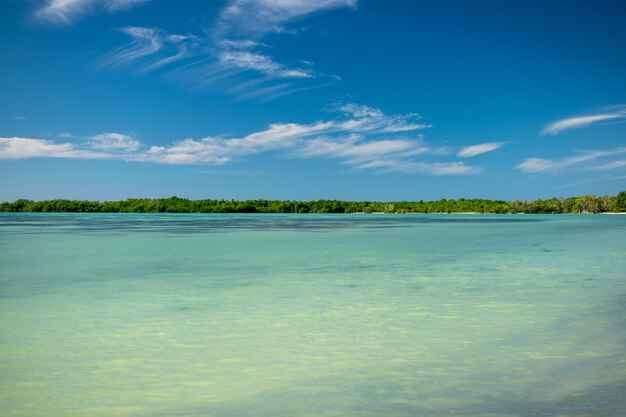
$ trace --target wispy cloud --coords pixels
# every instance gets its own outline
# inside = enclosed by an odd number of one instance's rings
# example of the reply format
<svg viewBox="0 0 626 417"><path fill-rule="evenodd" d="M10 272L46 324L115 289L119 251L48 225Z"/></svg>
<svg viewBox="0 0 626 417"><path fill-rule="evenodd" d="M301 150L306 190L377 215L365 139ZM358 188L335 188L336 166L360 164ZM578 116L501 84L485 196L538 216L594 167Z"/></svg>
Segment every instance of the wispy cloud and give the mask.
<svg viewBox="0 0 626 417"><path fill-rule="evenodd" d="M312 15L334 9L356 7L356 0L320 0L315 2L300 0L230 0L220 11L213 24L200 35L187 35L173 34L159 28L127 27L119 30L131 38L130 43L110 52L97 61L98 68L116 68L127 66L143 72L165 68L165 75L184 81L196 88L223 92L239 100L254 100L267 101L305 90L329 86L341 78L336 75L329 75L315 69L314 64L299 57L291 62L280 62L272 56L272 47L260 40L269 33L288 33L286 25L291 25Z"/></svg>
<svg viewBox="0 0 626 417"><path fill-rule="evenodd" d="M320 121L308 124L288 123L271 124L267 129L238 138L207 137L199 140L187 139L176 142L170 146L154 146L144 154L137 156L138 160L168 163L205 163L222 164L248 155L277 150L288 151L287 155L293 157L329 157L342 159L344 162L354 164L370 161L374 158L392 153L397 158L411 151L414 156L417 148L423 148L420 141L401 139L378 139L368 140L367 136L387 134L387 130L406 132L424 129L428 126L411 122L420 116L415 114L395 116L387 116L378 110L366 106L344 105L336 108L344 117L338 120Z"/></svg>
<svg viewBox="0 0 626 417"><path fill-rule="evenodd" d="M128 135L112 132L108 132L92 136L89 139L89 143L92 148L100 150L113 151L135 151L139 149L141 145L139 141Z"/></svg>
<svg viewBox="0 0 626 417"><path fill-rule="evenodd" d="M503 146L505 144L502 142L489 142L491 143L486 143L475 145L465 147L460 150L457 155L460 157L471 157L475 156L496 150Z"/></svg>
<svg viewBox="0 0 626 417"><path fill-rule="evenodd" d="M28 119L25 116L15 115L14 114L13 119L20 121L25 121Z"/></svg>
<svg viewBox="0 0 626 417"><path fill-rule="evenodd" d="M138 27L126 27L119 30L129 36L132 40L130 43L103 57L100 61L101 65L115 67L152 55L160 51L164 45L164 40L160 30L152 28Z"/></svg>
<svg viewBox="0 0 626 417"><path fill-rule="evenodd" d="M297 155L303 157L322 157L330 159L340 159L342 164L349 165L356 169L371 169L380 172L423 173L434 175L457 175L472 174L480 172L480 167L469 166L462 162L427 162L417 161L413 158L418 155L433 154L433 149L425 145L420 141L405 139L385 139L373 141L364 140L363 136L358 134L352 134L344 138L335 139L326 137L316 138L307 142L302 148L297 151Z"/></svg>
<svg viewBox="0 0 626 417"><path fill-rule="evenodd" d="M433 126L429 124L417 123L415 122L420 119L420 115L416 113L388 116L378 109L369 106L350 103L335 103L329 107L329 111L336 111L351 116L351 119L344 124L344 128L362 131L373 130L379 130L385 133L395 133L426 129Z"/></svg>
<svg viewBox="0 0 626 417"><path fill-rule="evenodd" d="M482 171L481 167L467 165L463 162L423 162L406 160L401 161L390 159L373 160L359 167L364 169L368 168L383 172L396 172L409 174L412 173L419 173L433 175L468 175L477 174Z"/></svg>
<svg viewBox="0 0 626 417"><path fill-rule="evenodd" d="M141 143L130 136L118 133L109 132L92 136L81 142L60 142L52 140L15 137L9 138L0 138L0 159L54 158L81 159L127 159L141 148ZM77 137L67 133L62 133L58 137L65 139Z"/></svg>
<svg viewBox="0 0 626 417"><path fill-rule="evenodd" d="M529 158L517 166L516 168L524 172L531 173L545 173L547 172L556 173L570 167L577 166L582 170L602 169L597 167L589 166L588 163L596 160L626 153L626 147L618 147L607 150L589 150L579 151L577 155L566 158L552 160L540 158ZM620 165L610 166L617 161L608 161L603 165L612 167L605 169L611 169L616 168Z"/></svg>
<svg viewBox="0 0 626 417"><path fill-rule="evenodd" d="M213 41L216 47L215 53L220 66L230 67L234 74L239 77L239 71L256 71L262 75L262 82L249 84L243 89L238 86L234 87L236 98L243 99L263 96L266 100L276 98L311 88L318 88L329 85L341 78L335 75L328 75L315 70L312 62L304 60L300 56L300 63L305 63L306 68L298 65L289 65L278 62L268 53L268 45L258 41L268 34L296 33L287 26L316 14L342 8L355 8L358 0L320 0L316 1L300 0L231 0L220 12L210 32ZM244 77L250 77L248 72Z"/></svg>
<svg viewBox="0 0 626 417"><path fill-rule="evenodd" d="M620 119L626 119L626 106L621 106L614 106L601 113L587 115L583 115L564 119L553 122L546 126L541 132L545 135L556 135L566 130L586 127L592 124L604 121Z"/></svg>
<svg viewBox="0 0 626 417"><path fill-rule="evenodd" d="M132 8L146 3L151 0L45 0L37 9L34 14L37 19L48 22L55 25L69 25L85 16L103 11L111 13Z"/></svg>
<svg viewBox="0 0 626 417"><path fill-rule="evenodd" d="M421 147L412 140L404 139L387 139L365 142L363 140L363 136L358 134L351 134L344 138L318 137L307 142L302 148L297 151L297 156L308 157L317 157L338 158L345 159L347 163L357 165L375 158L380 158L390 154L395 155L402 154L403 151L411 151L412 155L418 154L414 151L419 150L421 154L429 150L425 147Z"/></svg>
<svg viewBox="0 0 626 417"><path fill-rule="evenodd" d="M201 174L210 174L224 176L247 177L254 177L262 175L264 171L257 171L237 170L215 169L205 169L201 170L194 171Z"/></svg>
<svg viewBox="0 0 626 417"><path fill-rule="evenodd" d="M10 138L0 138L0 159L10 159L45 158L62 158L85 159L111 159L113 155L86 149L80 149L75 145L71 143L61 143L50 140L36 139L16 137Z"/></svg>
<svg viewBox="0 0 626 417"><path fill-rule="evenodd" d="M228 66L245 69L255 70L265 75L286 78L310 78L314 76L311 71L304 69L290 69L272 59L268 56L256 52L244 51L224 50L219 53L218 58L221 63Z"/></svg>
<svg viewBox="0 0 626 417"><path fill-rule="evenodd" d="M287 33L291 32L285 25L319 12L348 7L356 8L357 0L318 0L314 1L306 0L231 0L222 10L213 29L213 33L216 37L225 39L246 37L256 39L268 33Z"/></svg>
<svg viewBox="0 0 626 417"><path fill-rule="evenodd" d="M593 170L597 170L601 171L617 169L619 168L626 167L626 160L618 160L614 161L595 166L594 166L589 169Z"/></svg>
<svg viewBox="0 0 626 417"><path fill-rule="evenodd" d="M437 148L426 145L420 135L415 136L416 132L426 129L429 125L417 123L419 115L413 113L402 115L387 115L375 108L352 104L334 105L333 110L340 113L338 118L317 121L309 124L291 123L273 123L266 129L238 137L209 136L198 140L189 138L161 146L147 146L128 135L112 132L98 134L76 143L24 138L0 138L0 159L18 159L40 157L92 159L114 159L126 161L189 165L222 165L258 154L272 152L283 158L320 158L334 160L353 169L381 172L422 173L436 175L460 175L477 173L481 168L454 161L425 161L424 157L439 158Z"/></svg>
<svg viewBox="0 0 626 417"><path fill-rule="evenodd" d="M288 66L275 60L262 50L267 49L264 44L250 40L219 40L215 42L208 38L191 35L172 34L158 28L134 27L127 27L119 30L131 38L129 43L105 55L96 61L97 68L133 68L141 73L165 68L165 75L184 81L197 88L204 89L216 88L240 100L257 99L265 101L306 89L317 88L329 85L337 81L339 77L325 75L315 71L309 66Z"/></svg>
<svg viewBox="0 0 626 417"><path fill-rule="evenodd" d="M201 54L199 47L200 42L199 38L191 34L170 34L158 28L136 27L125 27L118 30L130 37L131 41L98 59L96 63L99 68L114 68L126 66L134 66L141 72L149 72Z"/></svg>

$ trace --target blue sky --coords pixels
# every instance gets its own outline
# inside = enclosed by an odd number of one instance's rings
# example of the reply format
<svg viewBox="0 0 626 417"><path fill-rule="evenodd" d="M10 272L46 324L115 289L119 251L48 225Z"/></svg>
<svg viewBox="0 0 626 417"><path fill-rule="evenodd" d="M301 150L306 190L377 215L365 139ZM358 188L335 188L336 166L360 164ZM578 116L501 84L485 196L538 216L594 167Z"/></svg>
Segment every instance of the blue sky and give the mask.
<svg viewBox="0 0 626 417"><path fill-rule="evenodd" d="M626 188L626 17L626 2L512 1L245 0L211 1L117 0L0 0L0 92L0 201L27 198L119 199L133 197L237 198L396 200L459 198L528 199L586 194L614 194Z"/></svg>

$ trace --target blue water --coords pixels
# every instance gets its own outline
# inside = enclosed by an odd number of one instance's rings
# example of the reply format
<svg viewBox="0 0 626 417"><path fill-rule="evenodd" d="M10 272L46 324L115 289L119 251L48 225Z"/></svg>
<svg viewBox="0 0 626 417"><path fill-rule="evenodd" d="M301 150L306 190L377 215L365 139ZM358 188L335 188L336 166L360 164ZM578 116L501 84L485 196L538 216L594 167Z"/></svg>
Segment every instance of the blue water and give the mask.
<svg viewBox="0 0 626 417"><path fill-rule="evenodd" d="M257 215L0 214L0 416L390 416L624 416L626 402L626 216L434 215Z"/></svg>

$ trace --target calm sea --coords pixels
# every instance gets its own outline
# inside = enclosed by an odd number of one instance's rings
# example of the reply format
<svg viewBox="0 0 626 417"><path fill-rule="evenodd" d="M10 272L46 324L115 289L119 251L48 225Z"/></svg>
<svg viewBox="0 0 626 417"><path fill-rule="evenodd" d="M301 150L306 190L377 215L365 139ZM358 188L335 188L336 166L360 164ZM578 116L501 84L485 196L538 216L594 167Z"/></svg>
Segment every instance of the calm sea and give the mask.
<svg viewBox="0 0 626 417"><path fill-rule="evenodd" d="M240 215L0 214L0 416L142 417L459 416L503 417L508 416L623 416L626 409L626 216L432 215Z"/></svg>

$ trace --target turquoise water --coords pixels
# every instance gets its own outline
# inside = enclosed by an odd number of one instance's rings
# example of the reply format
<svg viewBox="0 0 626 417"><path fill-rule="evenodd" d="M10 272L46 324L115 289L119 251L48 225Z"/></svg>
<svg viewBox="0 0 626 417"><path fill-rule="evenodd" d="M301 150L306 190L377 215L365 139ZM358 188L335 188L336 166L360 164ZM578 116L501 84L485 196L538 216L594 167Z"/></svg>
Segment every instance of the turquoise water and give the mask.
<svg viewBox="0 0 626 417"><path fill-rule="evenodd" d="M623 416L626 405L626 216L332 215L240 215L0 214L0 416L45 416L290 416Z"/></svg>

